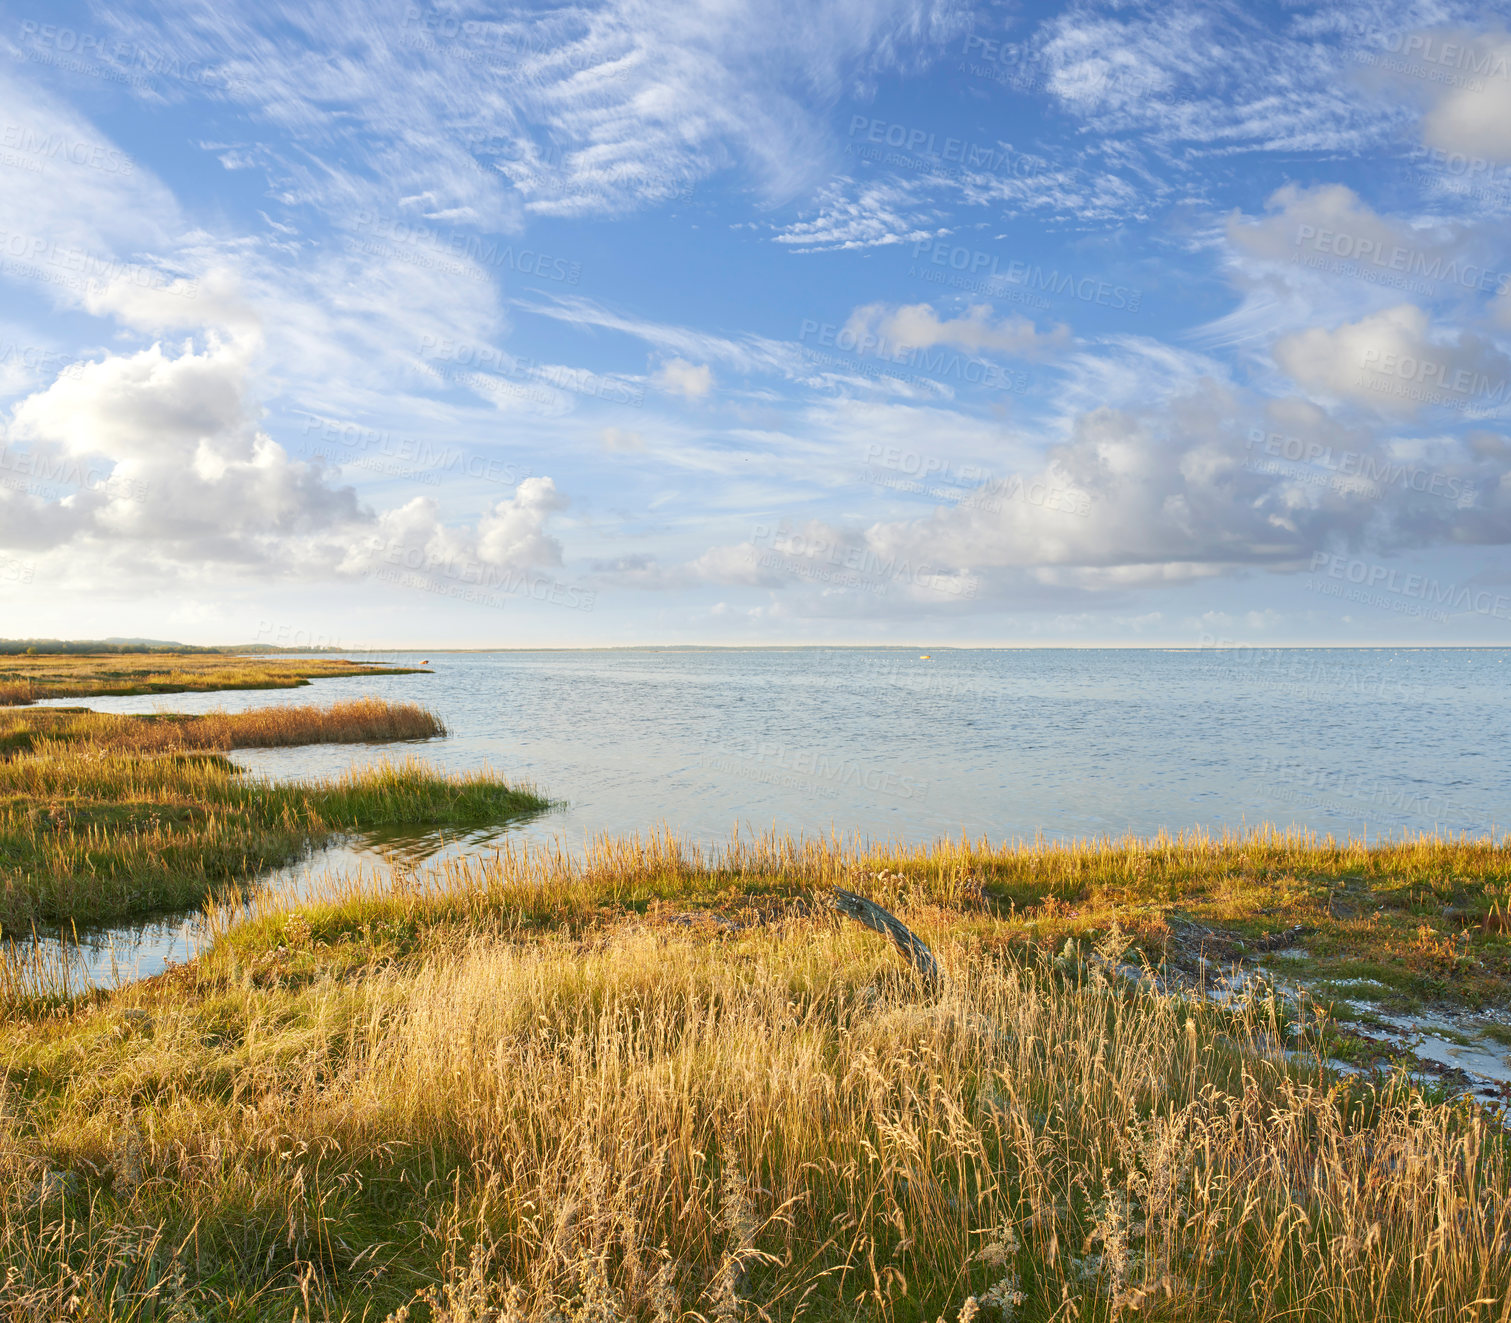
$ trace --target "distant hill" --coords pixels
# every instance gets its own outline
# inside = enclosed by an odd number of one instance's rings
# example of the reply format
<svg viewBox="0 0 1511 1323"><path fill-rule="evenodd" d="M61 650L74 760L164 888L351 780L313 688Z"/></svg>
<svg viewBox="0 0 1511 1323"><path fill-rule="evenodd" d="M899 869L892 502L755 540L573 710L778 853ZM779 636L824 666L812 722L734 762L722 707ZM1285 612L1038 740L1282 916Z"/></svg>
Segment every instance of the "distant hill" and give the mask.
<svg viewBox="0 0 1511 1323"><path fill-rule="evenodd" d="M100 641L105 644L134 647L144 647L156 650L190 650L192 645L185 645L177 642L154 639L110 637Z"/></svg>

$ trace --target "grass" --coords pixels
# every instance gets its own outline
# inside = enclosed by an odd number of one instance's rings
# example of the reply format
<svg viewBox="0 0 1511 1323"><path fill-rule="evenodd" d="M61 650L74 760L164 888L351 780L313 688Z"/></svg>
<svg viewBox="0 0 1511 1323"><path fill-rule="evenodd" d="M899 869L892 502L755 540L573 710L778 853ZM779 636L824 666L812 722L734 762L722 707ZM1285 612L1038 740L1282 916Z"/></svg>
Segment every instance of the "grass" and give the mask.
<svg viewBox="0 0 1511 1323"><path fill-rule="evenodd" d="M400 668L363 664L341 659L280 660L255 658L229 653L170 652L118 653L87 654L0 654L0 706L20 706L47 699L116 695L148 695L174 692L298 687L318 678L421 673L417 668Z"/></svg>
<svg viewBox="0 0 1511 1323"><path fill-rule="evenodd" d="M922 850L860 850L766 838L705 856L668 837L597 842L580 861L524 846L417 877L333 882L314 900L261 897L196 960L149 981L56 1004L13 1005L0 1030L7 1093L0 1114L0 1319L422 1320L450 1323L703 1319L1066 1320L1502 1320L1511 1316L1511 1183L1505 1133L1474 1105L1433 1103L1401 1077L1340 1083L1305 1062L1326 1047L1322 1019L1261 994L1226 1008L1108 976L1132 942L1185 959L1178 905L1240 930L1239 897L1271 875L1271 897L1312 906L1319 877L1409 908L1434 884L1465 900L1494 894L1511 850L1492 842L1414 839L1375 849L1274 834L1018 849L957 842ZM929 996L876 934L839 920L820 900L838 882L888 905L936 950L946 980Z"/></svg>
<svg viewBox="0 0 1511 1323"><path fill-rule="evenodd" d="M230 748L319 742L410 739L445 733L441 721L422 708L367 699L324 708L292 707L199 716L113 716L57 708L0 715L0 931L11 933L63 923L98 924L141 914L202 905L215 890L290 860L335 833L394 826L434 827L495 822L540 809L548 803L529 788L510 786L488 773L445 775L414 759L308 783L278 785L244 774L219 752Z"/></svg>
<svg viewBox="0 0 1511 1323"><path fill-rule="evenodd" d="M299 745L318 743L386 742L442 736L448 732L439 718L418 704L397 704L374 698L361 698L322 707L313 705L268 707L240 713L122 715L98 713L81 708L45 708L0 713L0 758L33 751L41 744L63 745L86 744L95 748L142 753L177 752Z"/></svg>

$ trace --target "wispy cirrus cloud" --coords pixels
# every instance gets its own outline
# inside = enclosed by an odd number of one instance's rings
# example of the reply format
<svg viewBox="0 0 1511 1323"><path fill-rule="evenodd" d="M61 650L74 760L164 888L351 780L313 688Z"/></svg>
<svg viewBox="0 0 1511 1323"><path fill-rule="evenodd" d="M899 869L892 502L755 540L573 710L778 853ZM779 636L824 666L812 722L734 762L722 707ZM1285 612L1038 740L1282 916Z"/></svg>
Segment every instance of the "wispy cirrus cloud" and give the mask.
<svg viewBox="0 0 1511 1323"><path fill-rule="evenodd" d="M1157 152L1170 153L1179 144L1212 152L1355 152L1379 147L1413 117L1407 108L1361 96L1356 51L1362 34L1394 23L1374 6L1336 5L1314 14L1264 12L1233 2L1160 4L1142 0L1113 12L1078 3L1047 22L1033 41L1045 68L1047 87L1066 109L1097 134L1133 136Z"/></svg>
<svg viewBox="0 0 1511 1323"><path fill-rule="evenodd" d="M737 163L766 197L782 198L810 185L828 150L815 105L887 73L914 67L965 26L965 8L954 0L887 0L880 4L733 4L715 8L658 6L641 0L511 14L397 0L375 5L345 0L314 8L286 4L208 7L183 0L151 11L120 9L112 19L126 35L177 47L213 68L227 95L282 128L342 151L277 155L284 194L332 208L416 197L425 215L476 219L505 230L525 215L618 214L677 195L688 185Z"/></svg>
<svg viewBox="0 0 1511 1323"><path fill-rule="evenodd" d="M896 180L857 185L853 180L840 179L825 188L812 218L793 221L777 230L773 240L799 253L854 250L917 242L948 233L942 209L929 207L919 196L924 190L917 184Z"/></svg>

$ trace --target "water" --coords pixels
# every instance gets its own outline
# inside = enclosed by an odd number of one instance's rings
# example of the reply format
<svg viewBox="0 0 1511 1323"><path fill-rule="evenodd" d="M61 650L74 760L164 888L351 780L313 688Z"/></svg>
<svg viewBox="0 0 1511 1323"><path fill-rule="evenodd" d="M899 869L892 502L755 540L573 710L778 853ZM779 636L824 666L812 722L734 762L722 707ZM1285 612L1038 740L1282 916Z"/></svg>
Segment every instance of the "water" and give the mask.
<svg viewBox="0 0 1511 1323"><path fill-rule="evenodd" d="M257 774L292 780L412 751L452 770L481 767L533 782L564 805L507 829L507 835L580 844L598 832L624 834L664 825L696 843L717 844L737 829L927 841L943 835L1068 838L1202 828L1218 831L1268 823L1372 837L1422 829L1483 834L1506 823L1511 761L1508 649L1146 650L942 650L857 649L663 650L430 654L434 675L326 679L300 689L91 699L86 705L113 712L234 710L372 695L424 703L440 714L454 734L419 746L328 746L236 752L234 760ZM315 870L487 850L497 831L454 837L415 832L344 843L263 882L295 888ZM114 955L121 970L149 974L192 950L192 931L181 919L114 930ZM84 952L90 978L111 979L108 935L92 934ZM402 666L429 654L384 655Z"/></svg>

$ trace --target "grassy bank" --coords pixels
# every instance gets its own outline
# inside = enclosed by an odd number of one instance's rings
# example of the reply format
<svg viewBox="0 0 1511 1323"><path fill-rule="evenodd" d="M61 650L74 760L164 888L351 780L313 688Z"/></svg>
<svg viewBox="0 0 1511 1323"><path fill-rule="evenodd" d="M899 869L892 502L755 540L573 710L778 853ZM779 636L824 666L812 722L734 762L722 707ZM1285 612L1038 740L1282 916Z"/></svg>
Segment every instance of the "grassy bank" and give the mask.
<svg viewBox="0 0 1511 1323"><path fill-rule="evenodd" d="M0 706L28 704L46 699L120 695L146 695L176 692L298 687L318 678L418 673L418 669L370 665L337 658L284 660L248 657L231 653L134 653L0 655Z"/></svg>
<svg viewBox="0 0 1511 1323"><path fill-rule="evenodd" d="M239 713L117 715L98 713L80 708L46 708L0 711L0 758L16 756L48 744L57 747L80 744L117 752L179 752L301 745L318 743L385 742L436 737L448 733L439 718L418 704L395 704L371 697L321 707L312 705L270 707Z"/></svg>
<svg viewBox="0 0 1511 1323"><path fill-rule="evenodd" d="M202 904L215 889L294 858L332 833L395 826L431 827L496 822L544 807L546 801L528 789L509 786L488 774L446 775L414 760L311 783L276 785L243 774L219 752L229 748L339 741L390 741L444 733L440 720L419 707L366 700L325 708L299 707L199 716L112 716L56 709L0 714L0 931L12 934L68 921L83 925Z"/></svg>
<svg viewBox="0 0 1511 1323"><path fill-rule="evenodd" d="M1433 1105L1401 1080L1337 1082L1306 1062L1327 1048L1325 1021L1262 994L1223 1007L1110 975L1132 943L1177 964L1190 954L1180 925L1234 935L1290 916L1237 910L1261 892L1265 911L1328 902L1302 883L1410 909L1432 893L1493 898L1511 852L1495 844L1417 840L1377 851L1274 836L1022 851L964 844L889 854L765 840L709 859L666 839L601 843L580 863L520 849L400 886L348 884L309 904L269 899L192 964L150 981L0 1024L8 1091L0 1120L2 1318L397 1319L417 1320L832 1319L1503 1320L1511 1308L1511 1182L1504 1134L1471 1105ZM927 993L875 934L837 919L821 899L838 882L890 906L936 950L946 981ZM1502 936L1482 928L1469 957L1483 960Z"/></svg>

